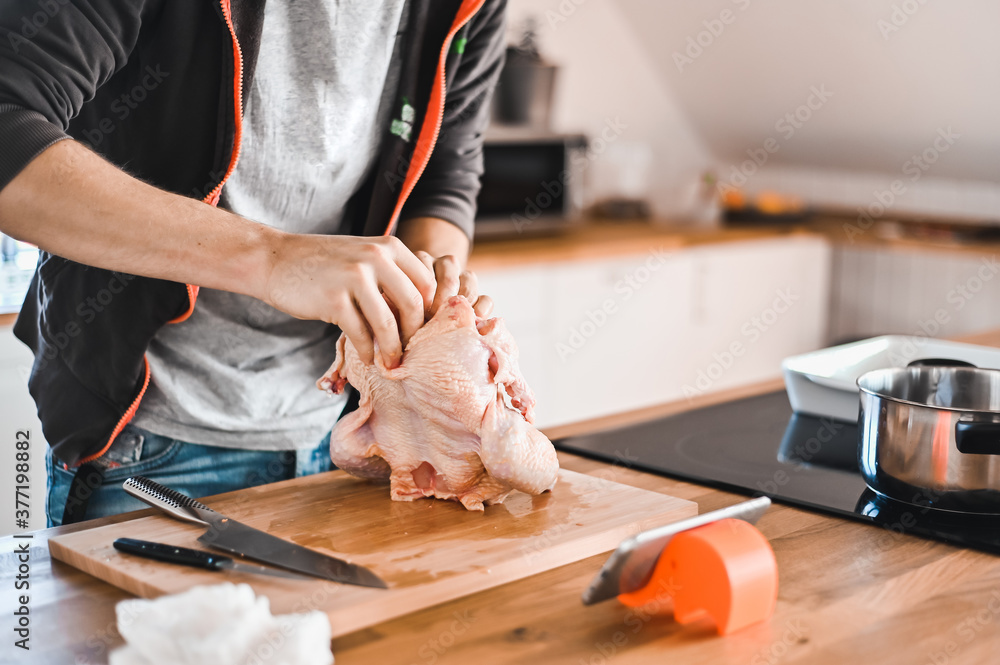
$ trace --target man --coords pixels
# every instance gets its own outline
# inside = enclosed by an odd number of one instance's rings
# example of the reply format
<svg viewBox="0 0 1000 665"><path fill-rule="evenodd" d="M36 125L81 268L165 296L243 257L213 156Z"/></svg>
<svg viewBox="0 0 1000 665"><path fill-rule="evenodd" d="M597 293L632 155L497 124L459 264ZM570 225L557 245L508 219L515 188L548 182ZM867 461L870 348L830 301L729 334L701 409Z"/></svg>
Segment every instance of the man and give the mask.
<svg viewBox="0 0 1000 665"><path fill-rule="evenodd" d="M344 407L311 386L332 360L338 327L368 360L396 366L407 341L445 297L462 292L485 315L492 306L463 267L469 248L490 94L502 63L504 2L494 0L416 0L335 3L330 0L214 0L6 0L0 7L0 231L40 246L40 262L14 332L36 353L29 384L49 446L49 524L113 514L139 506L119 489L123 478L143 473L194 497L329 469L328 431Z"/></svg>

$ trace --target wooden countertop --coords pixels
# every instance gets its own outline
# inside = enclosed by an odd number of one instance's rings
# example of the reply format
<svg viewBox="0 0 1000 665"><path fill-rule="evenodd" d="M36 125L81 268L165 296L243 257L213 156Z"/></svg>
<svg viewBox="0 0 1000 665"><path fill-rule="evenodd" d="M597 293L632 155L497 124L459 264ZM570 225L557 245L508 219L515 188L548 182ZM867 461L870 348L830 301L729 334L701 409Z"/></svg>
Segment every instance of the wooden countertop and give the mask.
<svg viewBox="0 0 1000 665"><path fill-rule="evenodd" d="M865 247L886 247L903 251L933 251L983 256L987 253L1000 253L1000 241L963 243L946 240L886 237L879 226L858 234L848 234L843 228L851 220L823 218L814 220L807 224L742 227L701 228L680 226L665 221L631 220L619 221L587 220L558 234L536 236L532 235L476 240L468 265L474 271L493 270L535 264L592 260L645 253L653 249L670 251L695 246L795 236L824 237L835 245ZM0 314L0 327L13 325L17 314Z"/></svg>
<svg viewBox="0 0 1000 665"><path fill-rule="evenodd" d="M768 622L720 638L706 625L677 626L668 616L641 616L612 601L584 608L579 596L605 558L604 554L335 639L333 649L338 665L358 663L445 664L529 663L737 663L741 665L854 662L924 664L995 662L1000 646L1000 557L777 504L757 524L773 545L779 566L780 586L777 614ZM31 586L32 650L29 658L16 654L12 662L105 663L109 649L122 643L115 628L114 603L127 597L124 592L48 557L47 538L82 527L76 525L36 532L31 542ZM561 453L563 467L695 501L703 512L737 503L745 497ZM676 403L549 430L553 437L625 424L780 388L781 380L704 396L693 403ZM13 536L0 539L5 565L0 576L7 626L14 592ZM1000 346L1000 331L976 336L964 341ZM122 520L120 516L87 523L87 527ZM7 632L2 649L11 649L12 635Z"/></svg>
<svg viewBox="0 0 1000 665"><path fill-rule="evenodd" d="M957 237L948 231L946 226L930 226L884 221L865 229L858 225L857 219L847 218L815 217L803 228L825 236L834 245L848 247L873 249L882 248L905 252L928 252L954 254L982 257L1000 252L1000 243L995 234L985 238L970 235Z"/></svg>
<svg viewBox="0 0 1000 665"><path fill-rule="evenodd" d="M652 248L674 250L701 245L795 236L821 236L837 247L884 248L900 251L931 252L982 256L1000 252L1000 241L976 239L962 242L946 235L921 237L895 235L903 226L886 222L850 233L844 228L853 221L846 218L815 218L804 224L738 227L696 228L673 225L667 222L589 220L558 235L521 237L479 240L473 248L469 263L472 270L481 271L522 265L586 260L645 253Z"/></svg>
<svg viewBox="0 0 1000 665"><path fill-rule="evenodd" d="M802 227L792 226L774 226L751 228L690 228L646 221L587 221L558 235L534 236L477 240L471 254L469 265L471 269L478 271L529 264L589 260L647 252L653 249L673 250L700 245L764 239L797 235L819 235Z"/></svg>

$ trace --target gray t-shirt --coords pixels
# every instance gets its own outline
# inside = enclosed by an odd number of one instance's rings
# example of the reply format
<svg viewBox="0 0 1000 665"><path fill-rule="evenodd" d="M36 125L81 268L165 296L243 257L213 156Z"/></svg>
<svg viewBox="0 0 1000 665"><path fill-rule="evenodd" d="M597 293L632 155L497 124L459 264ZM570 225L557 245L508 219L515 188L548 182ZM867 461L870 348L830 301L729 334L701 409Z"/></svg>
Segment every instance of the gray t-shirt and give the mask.
<svg viewBox="0 0 1000 665"><path fill-rule="evenodd" d="M290 232L332 234L340 232L344 207L373 164L383 127L389 121L391 97L398 71L393 55L405 0L337 2L333 0L293 0L266 3L259 57L252 88L246 91L241 159L225 188L225 201L235 213ZM244 449L279 450L313 447L329 431L343 408L344 398L331 399L313 385L335 358L336 328L322 322L297 320L253 298L203 288L189 320L160 329L147 352L153 378L133 423L155 433L194 443Z"/></svg>

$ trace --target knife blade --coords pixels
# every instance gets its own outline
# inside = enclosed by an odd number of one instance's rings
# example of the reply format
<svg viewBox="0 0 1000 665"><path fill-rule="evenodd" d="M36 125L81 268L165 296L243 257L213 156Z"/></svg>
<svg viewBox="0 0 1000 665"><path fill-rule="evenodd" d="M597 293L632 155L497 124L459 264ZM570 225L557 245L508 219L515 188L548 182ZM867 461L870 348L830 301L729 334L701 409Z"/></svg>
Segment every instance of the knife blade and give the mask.
<svg viewBox="0 0 1000 665"><path fill-rule="evenodd" d="M388 588L387 584L369 569L315 551L277 537L226 517L194 499L142 476L125 479L123 487L126 492L176 518L210 527L198 540L212 547L293 571L341 583L377 588Z"/></svg>
<svg viewBox="0 0 1000 665"><path fill-rule="evenodd" d="M582 601L584 605L591 605L617 596L622 593L637 591L647 584L662 552L671 539L678 533L724 519L735 518L754 524L767 510L771 504L769 497L759 497L738 504L645 531L630 537L623 541L604 564L583 594Z"/></svg>
<svg viewBox="0 0 1000 665"><path fill-rule="evenodd" d="M312 578L302 574L275 568L235 562L231 557L220 555L205 551L130 538L118 538L112 544L116 550L142 557L165 562L195 567L215 572L228 570L233 572L262 574L289 579L308 580Z"/></svg>

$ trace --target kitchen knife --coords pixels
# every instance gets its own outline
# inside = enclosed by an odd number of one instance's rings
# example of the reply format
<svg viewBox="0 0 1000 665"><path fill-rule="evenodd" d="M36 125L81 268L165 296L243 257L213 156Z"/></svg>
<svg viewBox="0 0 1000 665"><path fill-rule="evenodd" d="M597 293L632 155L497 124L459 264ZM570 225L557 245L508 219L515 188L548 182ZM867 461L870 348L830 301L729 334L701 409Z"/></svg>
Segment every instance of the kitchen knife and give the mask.
<svg viewBox="0 0 1000 665"><path fill-rule="evenodd" d="M129 538L119 538L113 542L113 547L117 550L138 556L165 562L190 566L216 572L226 570L235 572L261 574L290 579L306 580L311 578L301 574L284 570L236 562L232 558L205 551L186 548L165 544Z"/></svg>
<svg viewBox="0 0 1000 665"><path fill-rule="evenodd" d="M754 524L764 514L772 503L768 497L759 497L732 506L700 515L640 533L627 539L620 544L584 592L582 599L584 605L589 605L615 597L622 593L634 592L645 586L652 575L660 555L673 536L683 531L705 525L722 519L735 518Z"/></svg>
<svg viewBox="0 0 1000 665"><path fill-rule="evenodd" d="M306 548L253 528L226 517L190 497L141 476L126 479L122 486L126 492L178 519L210 527L197 540L209 546L286 569L320 578L342 583L377 588L388 588L384 581L368 569Z"/></svg>

